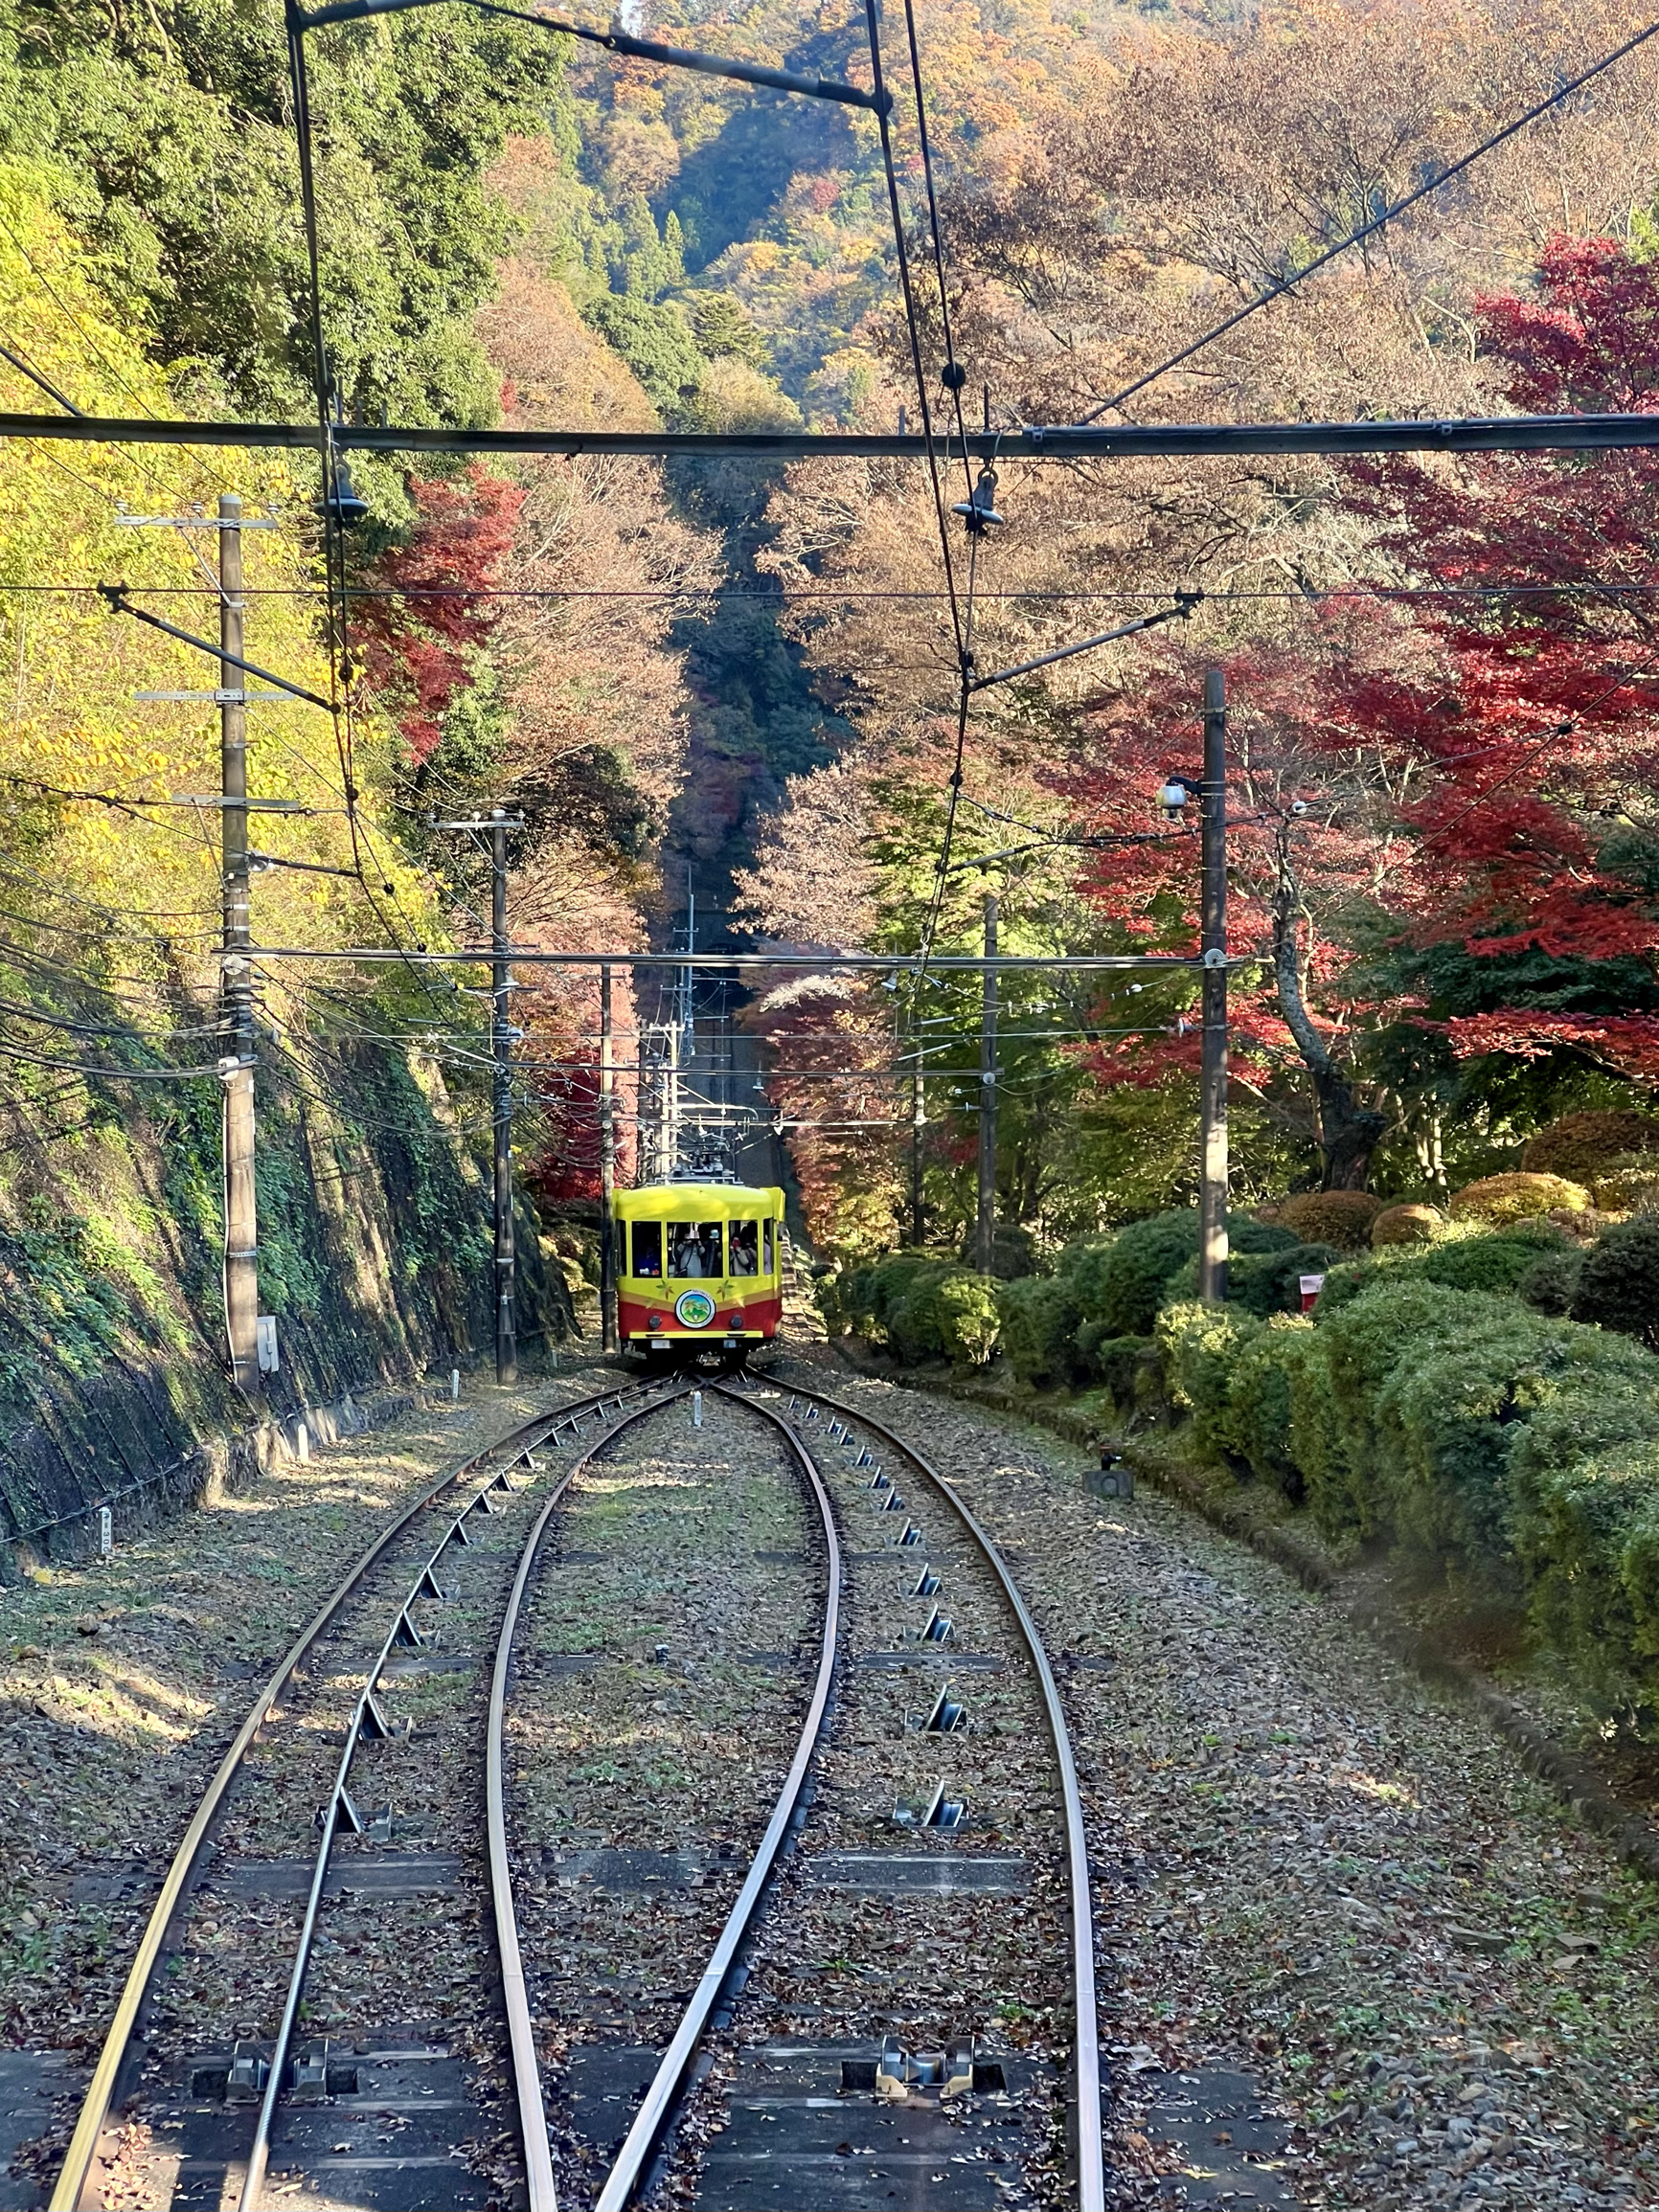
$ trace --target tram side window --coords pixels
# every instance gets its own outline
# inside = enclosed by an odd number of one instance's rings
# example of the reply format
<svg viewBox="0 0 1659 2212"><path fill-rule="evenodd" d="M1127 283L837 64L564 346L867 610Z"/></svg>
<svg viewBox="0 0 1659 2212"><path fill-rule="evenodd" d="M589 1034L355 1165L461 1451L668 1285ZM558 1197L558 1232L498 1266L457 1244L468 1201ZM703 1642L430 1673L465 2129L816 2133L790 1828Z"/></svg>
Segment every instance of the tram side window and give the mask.
<svg viewBox="0 0 1659 2212"><path fill-rule="evenodd" d="M717 1276L721 1274L721 1222L679 1223L670 1226L670 1274L676 1279L697 1279Z"/></svg>
<svg viewBox="0 0 1659 2212"><path fill-rule="evenodd" d="M770 1217L763 1222L762 1274L770 1278L776 1272L775 1252L775 1225Z"/></svg>
<svg viewBox="0 0 1659 2212"><path fill-rule="evenodd" d="M632 1253L632 1274L635 1278L662 1277L662 1229L660 1223L640 1221L631 1224Z"/></svg>
<svg viewBox="0 0 1659 2212"><path fill-rule="evenodd" d="M756 1276L760 1271L760 1226L756 1221L736 1219L728 1223L729 1253L729 1271L732 1276Z"/></svg>

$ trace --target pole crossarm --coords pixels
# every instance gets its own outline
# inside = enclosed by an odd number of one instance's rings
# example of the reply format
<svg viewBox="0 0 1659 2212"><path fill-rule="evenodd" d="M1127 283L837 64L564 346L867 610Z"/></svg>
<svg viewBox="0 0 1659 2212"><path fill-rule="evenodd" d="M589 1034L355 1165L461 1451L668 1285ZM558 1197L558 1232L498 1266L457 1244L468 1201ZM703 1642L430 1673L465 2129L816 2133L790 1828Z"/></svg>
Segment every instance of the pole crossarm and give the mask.
<svg viewBox="0 0 1659 2212"><path fill-rule="evenodd" d="M477 11L525 24L599 46L615 54L787 93L884 112L891 108L891 98L830 79L816 79L735 58L705 54L637 37L615 28L603 31L534 11L500 5L497 0L466 0ZM442 0L329 0L322 7L294 10L294 19L306 32L439 4Z"/></svg>
<svg viewBox="0 0 1659 2212"><path fill-rule="evenodd" d="M1019 430L936 434L933 447L942 460L1096 460L1423 452L1615 450L1659 447L1659 414L1605 414L1303 422L1034 425ZM737 431L724 433L631 432L547 428L466 428L335 424L327 434L318 423L226 422L0 412L0 438L117 443L377 452L510 455L624 455L667 458L747 457L771 461L875 458L926 460L927 442L919 433Z"/></svg>

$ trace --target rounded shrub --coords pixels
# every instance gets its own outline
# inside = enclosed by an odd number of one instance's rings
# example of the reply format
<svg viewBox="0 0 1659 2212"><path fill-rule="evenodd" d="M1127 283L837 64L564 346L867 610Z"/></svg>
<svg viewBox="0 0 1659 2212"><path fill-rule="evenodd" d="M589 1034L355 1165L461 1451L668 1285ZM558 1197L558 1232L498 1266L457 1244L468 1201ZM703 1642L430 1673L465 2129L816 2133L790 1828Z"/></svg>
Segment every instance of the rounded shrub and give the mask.
<svg viewBox="0 0 1659 2212"><path fill-rule="evenodd" d="M1383 1201L1365 1191L1331 1190L1298 1193L1282 1202L1278 1211L1279 1225L1293 1231L1302 1241L1327 1244L1344 1251L1359 1251L1368 1245L1372 1224L1383 1208Z"/></svg>
<svg viewBox="0 0 1659 2212"><path fill-rule="evenodd" d="M1563 1327L1514 1303L1505 1303L1438 1338L1418 1341L1375 1394L1379 1520L1398 1541L1420 1550L1456 1553L1490 1584L1503 1584L1509 1556L1508 1459L1516 1428L1557 1390Z"/></svg>
<svg viewBox="0 0 1659 2212"><path fill-rule="evenodd" d="M821 1277L816 1287L818 1301L831 1333L873 1334L875 1326L873 1303L875 1266L866 1266Z"/></svg>
<svg viewBox="0 0 1659 2212"><path fill-rule="evenodd" d="M1444 1229L1444 1219L1435 1208L1417 1204L1403 1204L1385 1208L1372 1221L1369 1239L1374 1249L1400 1245L1420 1245L1432 1242Z"/></svg>
<svg viewBox="0 0 1659 2212"><path fill-rule="evenodd" d="M1013 1280L1040 1273L1041 1265L1034 1237L1032 1231L1016 1224L996 1223L994 1227L990 1274L999 1279ZM977 1271L979 1257L977 1229L970 1221L965 1232L960 1253L961 1263Z"/></svg>
<svg viewBox="0 0 1659 2212"><path fill-rule="evenodd" d="M1553 1173L1513 1172L1478 1180L1453 1194L1448 1205L1453 1220L1472 1220L1498 1226L1557 1210L1582 1211L1590 1205L1590 1193L1581 1185Z"/></svg>
<svg viewBox="0 0 1659 2212"><path fill-rule="evenodd" d="M1226 1447L1228 1391L1231 1375L1242 1350L1261 1333L1261 1323L1226 1306L1193 1301L1168 1307L1158 1316L1157 1334L1170 1398L1177 1407L1193 1414L1193 1443L1201 1454L1212 1457Z"/></svg>
<svg viewBox="0 0 1659 2212"><path fill-rule="evenodd" d="M1542 1255L1574 1253L1577 1249L1552 1221L1529 1218L1500 1230L1488 1230L1473 1223L1454 1224L1444 1237L1429 1247L1380 1246L1368 1258L1347 1262L1329 1273L1316 1311L1325 1319L1376 1283L1425 1282L1452 1289L1502 1295L1514 1292Z"/></svg>
<svg viewBox="0 0 1659 2212"><path fill-rule="evenodd" d="M1659 1163L1648 1162L1643 1165L1613 1168L1596 1178L1591 1187L1596 1208L1611 1213L1659 1212Z"/></svg>
<svg viewBox="0 0 1659 2212"><path fill-rule="evenodd" d="M974 1273L938 1263L926 1270L907 1270L908 1285L888 1308L885 1327L888 1344L896 1356L907 1364L945 1358L958 1365L984 1365L989 1358L997 1343L998 1318L992 1287Z"/></svg>
<svg viewBox="0 0 1659 2212"><path fill-rule="evenodd" d="M1001 1327L993 1287L978 1275L964 1272L944 1277L933 1294L939 1309L938 1330L944 1354L956 1365L982 1366L988 1364L996 1348Z"/></svg>
<svg viewBox="0 0 1659 2212"><path fill-rule="evenodd" d="M1659 1119L1630 1108L1577 1112L1555 1119L1525 1145L1520 1163L1526 1172L1550 1174L1587 1185L1629 1156L1659 1152Z"/></svg>
<svg viewBox="0 0 1659 2212"><path fill-rule="evenodd" d="M1541 1314L1561 1317L1571 1314L1582 1269L1582 1255L1576 1251L1564 1249L1536 1255L1514 1285L1523 1302Z"/></svg>
<svg viewBox="0 0 1659 2212"><path fill-rule="evenodd" d="M1355 1296L1327 1316L1321 1303L1315 1334L1323 1348L1323 1370L1312 1392L1294 1392L1292 1449L1307 1478L1309 1503L1322 1524L1334 1533L1373 1535L1389 1522L1387 1448L1379 1439L1377 1398L1398 1368L1485 1320L1501 1320L1520 1312L1510 1303L1437 1284L1395 1270L1382 1271Z"/></svg>
<svg viewBox="0 0 1659 2212"><path fill-rule="evenodd" d="M1113 1237L1083 1239L1063 1249L1055 1262L1055 1275L1070 1282L1077 1294L1086 1316L1099 1317L1103 1315L1107 1295L1107 1262L1115 1242Z"/></svg>
<svg viewBox="0 0 1659 2212"><path fill-rule="evenodd" d="M1573 1252L1567 1236L1553 1223L1542 1219L1527 1219L1509 1225L1505 1230L1455 1237L1413 1256L1407 1264L1424 1279L1457 1289L1502 1294L1515 1291L1541 1255Z"/></svg>
<svg viewBox="0 0 1659 2212"><path fill-rule="evenodd" d="M1038 1388L1066 1387L1079 1378L1080 1362L1076 1336L1083 1317L1081 1304L1071 1283L1064 1276L1027 1278L995 1286L1002 1349L1019 1380Z"/></svg>
<svg viewBox="0 0 1659 2212"><path fill-rule="evenodd" d="M1142 1377L1150 1367L1156 1371L1156 1344L1148 1337L1114 1337L1104 1333L1106 1324L1086 1320L1079 1324L1077 1334L1079 1362L1087 1375L1106 1389L1118 1417L1127 1417L1137 1404Z"/></svg>
<svg viewBox="0 0 1659 2212"><path fill-rule="evenodd" d="M1256 1478L1272 1483L1295 1503L1305 1495L1304 1475L1293 1451L1293 1391L1298 1378L1305 1378L1319 1356L1313 1322L1301 1317L1280 1314L1240 1345L1227 1379L1225 1409L1218 1425L1222 1446L1247 1463Z"/></svg>
<svg viewBox="0 0 1659 2212"><path fill-rule="evenodd" d="M1567 1368L1556 1396L1534 1413L1511 1444L1509 1472L1511 1538L1530 1578L1542 1580L1559 1565L1550 1518L1552 1486L1577 1464L1625 1445L1659 1438L1659 1363L1626 1340L1586 1329L1573 1333Z"/></svg>
<svg viewBox="0 0 1659 2212"><path fill-rule="evenodd" d="M1108 1335L1148 1335L1173 1277L1199 1248L1197 1208L1184 1208L1148 1217L1125 1228L1106 1245L1092 1245L1063 1253L1056 1276L1072 1284L1085 1318L1105 1323ZM1258 1222L1243 1213L1228 1216L1229 1245L1237 1252L1255 1253L1285 1249L1298 1240L1289 1230Z"/></svg>
<svg viewBox="0 0 1659 2212"><path fill-rule="evenodd" d="M1528 1610L1534 1631L1570 1656L1608 1707L1652 1697L1659 1686L1659 1445L1649 1433L1547 1471L1517 1544L1528 1577Z"/></svg>
<svg viewBox="0 0 1659 2212"><path fill-rule="evenodd" d="M1280 1253L1259 1255L1243 1255L1234 1264L1239 1272L1237 1285L1230 1268L1229 1297L1261 1319L1275 1314L1299 1315L1302 1309L1301 1276L1326 1274L1342 1260L1342 1253L1329 1244L1311 1242L1292 1246Z"/></svg>
<svg viewBox="0 0 1659 2212"><path fill-rule="evenodd" d="M1659 1216L1641 1215L1608 1227L1584 1257L1571 1310L1575 1320L1595 1323L1629 1336L1651 1348L1659 1348Z"/></svg>

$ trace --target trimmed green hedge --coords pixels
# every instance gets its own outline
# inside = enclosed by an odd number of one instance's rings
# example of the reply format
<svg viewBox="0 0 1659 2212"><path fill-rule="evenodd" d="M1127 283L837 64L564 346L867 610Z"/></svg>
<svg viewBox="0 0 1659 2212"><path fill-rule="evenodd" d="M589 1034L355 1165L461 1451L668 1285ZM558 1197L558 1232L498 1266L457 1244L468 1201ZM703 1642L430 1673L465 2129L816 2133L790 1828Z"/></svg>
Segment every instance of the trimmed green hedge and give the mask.
<svg viewBox="0 0 1659 2212"><path fill-rule="evenodd" d="M1490 1594L1522 1601L1537 1636L1568 1654L1604 1699L1629 1705L1659 1700L1659 1359L1624 1336L1532 1309L1515 1298L1434 1282L1407 1265L1343 1271L1358 1278L1309 1322L1193 1303L1169 1306L1157 1322L1170 1398L1191 1415L1196 1448L1299 1499L1336 1543L1376 1542L1436 1560Z"/></svg>
<svg viewBox="0 0 1659 2212"><path fill-rule="evenodd" d="M1544 1255L1574 1254L1577 1249L1558 1228L1545 1221L1522 1221L1497 1230L1481 1228L1453 1232L1433 1246L1392 1246L1378 1249L1367 1257L1346 1261L1328 1272L1319 1310L1324 1316L1379 1282L1422 1281L1461 1290L1500 1294L1517 1291Z"/></svg>
<svg viewBox="0 0 1659 2212"><path fill-rule="evenodd" d="M1072 1282L1063 1275L1030 1277L995 1286L1002 1351L1021 1381L1039 1388L1068 1387L1087 1378L1088 1367L1079 1348L1078 1334L1084 1318L1081 1301Z"/></svg>
<svg viewBox="0 0 1659 2212"><path fill-rule="evenodd" d="M1109 1240L1089 1241L1066 1249L1057 1263L1056 1277L1070 1284L1078 1299L1082 1320L1101 1323L1109 1337L1150 1335L1160 1306L1166 1302L1174 1280L1188 1261L1195 1259L1198 1247L1198 1213L1192 1208L1158 1214L1129 1225ZM1261 1224L1246 1214L1232 1214L1227 1223L1233 1256L1284 1253L1300 1242L1288 1230Z"/></svg>
<svg viewBox="0 0 1659 2212"><path fill-rule="evenodd" d="M944 1359L963 1365L984 1365L996 1347L1000 1326L994 1286L954 1262L923 1253L901 1253L847 1274L820 1294L829 1323L886 1342L896 1356L907 1364Z"/></svg>
<svg viewBox="0 0 1659 2212"><path fill-rule="evenodd" d="M1651 1348L1659 1348L1659 1217L1648 1213L1606 1229L1584 1257L1570 1309L1576 1319L1600 1324L1636 1338Z"/></svg>

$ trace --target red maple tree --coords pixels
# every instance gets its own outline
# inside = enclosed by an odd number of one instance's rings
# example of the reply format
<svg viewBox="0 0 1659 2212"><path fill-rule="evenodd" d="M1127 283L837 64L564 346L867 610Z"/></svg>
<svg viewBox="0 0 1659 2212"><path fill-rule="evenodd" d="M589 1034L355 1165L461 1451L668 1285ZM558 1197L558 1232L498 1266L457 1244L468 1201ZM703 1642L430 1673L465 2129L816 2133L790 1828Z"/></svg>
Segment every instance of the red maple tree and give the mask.
<svg viewBox="0 0 1659 2212"><path fill-rule="evenodd" d="M1233 992L1241 1080L1265 1082L1298 1058L1312 1081L1327 1185L1362 1184L1389 1117L1356 1069L1356 1046L1401 1019L1449 1034L1458 1052L1578 1050L1632 1072L1659 1073L1659 989L1649 988L1659 934L1659 844L1644 832L1659 809L1652 753L1659 700L1659 631L1652 613L1659 534L1659 456L1642 450L1352 463L1343 499L1372 528L1375 578L1312 611L1293 643L1231 655L1230 951L1256 958ZM1533 413L1659 412L1659 270L1610 239L1555 239L1540 260L1535 296L1480 302L1480 335L1515 408ZM1148 803L1167 769L1194 769L1199 667L1167 656L1130 693L1095 702L1084 716L1094 762L1079 794L1104 841L1084 888L1133 942L1152 951L1196 947L1196 837L1150 829ZM1195 1061L1195 1039L1178 1034L1102 1053L1102 1071L1154 1081ZM1447 949L1458 952L1456 988L1445 985Z"/></svg>
<svg viewBox="0 0 1659 2212"><path fill-rule="evenodd" d="M494 604L480 596L494 583L511 550L525 494L521 486L485 474L475 463L457 477L408 482L416 518L409 540L372 563L363 580L369 591L351 599L352 626L364 686L391 711L408 744L412 767L420 768L440 743L443 717L457 693L473 681L470 656L485 642L497 616Z"/></svg>

